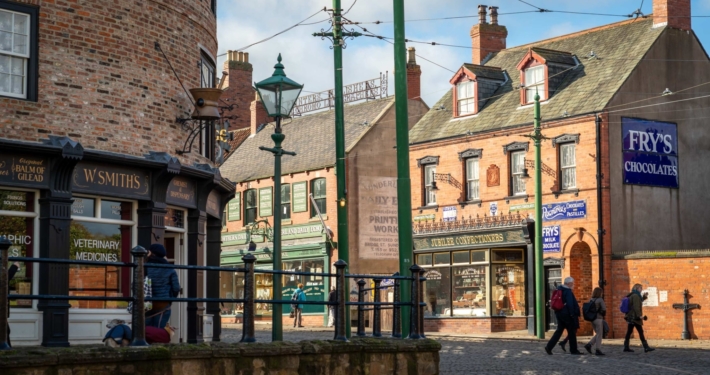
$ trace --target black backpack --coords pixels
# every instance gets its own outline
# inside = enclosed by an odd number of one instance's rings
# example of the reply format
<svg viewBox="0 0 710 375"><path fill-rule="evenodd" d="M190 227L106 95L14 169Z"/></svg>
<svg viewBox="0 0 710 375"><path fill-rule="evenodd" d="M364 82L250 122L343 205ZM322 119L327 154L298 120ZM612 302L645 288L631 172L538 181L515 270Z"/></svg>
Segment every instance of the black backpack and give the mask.
<svg viewBox="0 0 710 375"><path fill-rule="evenodd" d="M584 320L588 321L592 321L596 320L598 314L595 299L591 299L590 301L583 304L583 316Z"/></svg>
<svg viewBox="0 0 710 375"><path fill-rule="evenodd" d="M298 291L295 291L292 296L291 301L298 301L298 297L299 295ZM292 309L296 309L298 306L297 302L296 304L293 303L290 305Z"/></svg>

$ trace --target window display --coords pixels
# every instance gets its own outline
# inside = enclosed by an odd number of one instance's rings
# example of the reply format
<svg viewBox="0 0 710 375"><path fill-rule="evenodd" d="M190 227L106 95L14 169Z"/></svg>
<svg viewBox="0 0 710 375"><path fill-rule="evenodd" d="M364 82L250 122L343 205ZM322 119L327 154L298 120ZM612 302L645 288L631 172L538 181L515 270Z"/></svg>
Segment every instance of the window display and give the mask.
<svg viewBox="0 0 710 375"><path fill-rule="evenodd" d="M327 297L325 290L324 277L312 275L307 276L293 275L283 275L283 298L290 300L299 283L303 283L304 286L303 291L306 295L306 299L312 301L325 301ZM283 262L283 271L289 271L302 272L323 273L325 263L322 258L315 259L299 260ZM304 305L303 313L324 313L325 307L321 305ZM285 314L290 312L290 305L284 305L283 310Z"/></svg>
<svg viewBox="0 0 710 375"><path fill-rule="evenodd" d="M487 281L487 266L466 266L464 267L456 267L452 268L453 278L454 283L453 290L453 316L488 316L487 302Z"/></svg>
<svg viewBox="0 0 710 375"><path fill-rule="evenodd" d="M0 215L0 237L6 237L12 244L8 252L8 257L32 257L34 240L34 217L20 216L13 216L13 214ZM34 213L34 193L18 191L0 190L0 211ZM18 294L27 295L32 294L32 264L23 262L19 264L19 269L9 284L10 294ZM10 300L10 308L28 308L32 306L32 300Z"/></svg>
<svg viewBox="0 0 710 375"><path fill-rule="evenodd" d="M450 314L451 300L451 286L450 267L438 267L427 269L424 276L426 280L424 283L424 301L426 304L425 316L438 316Z"/></svg>
<svg viewBox="0 0 710 375"><path fill-rule="evenodd" d="M523 265L510 264L505 265L493 265L493 287L492 291L493 309L495 315L508 316L525 316L525 274Z"/></svg>

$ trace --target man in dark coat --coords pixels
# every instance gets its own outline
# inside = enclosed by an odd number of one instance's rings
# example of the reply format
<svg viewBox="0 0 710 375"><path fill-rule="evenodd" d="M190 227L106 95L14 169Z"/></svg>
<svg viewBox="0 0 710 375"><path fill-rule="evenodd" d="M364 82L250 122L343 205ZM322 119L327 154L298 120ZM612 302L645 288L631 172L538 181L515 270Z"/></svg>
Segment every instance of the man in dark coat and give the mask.
<svg viewBox="0 0 710 375"><path fill-rule="evenodd" d="M555 312L557 320L557 328L553 335L545 347L547 354L552 355L552 350L560 339L564 330L567 329L570 346L570 354L577 355L584 354L578 350L577 344L576 333L579 328L579 320L580 312L579 305L572 290L574 284L574 280L571 276L564 279L564 284L557 288L562 291L562 300L565 306L560 310Z"/></svg>
<svg viewBox="0 0 710 375"><path fill-rule="evenodd" d="M9 282L13 279L15 275L19 270L19 262L14 262L13 265L9 267L8 272L8 289L9 287ZM9 324L8 322L7 332L8 336L7 339L7 343L11 348L10 333L10 329ZM8 307L8 319L9 317L9 309ZM9 292L8 290L8 294L9 296Z"/></svg>
<svg viewBox="0 0 710 375"><path fill-rule="evenodd" d="M146 276L151 280L152 286L152 297L157 298L168 298L177 297L180 291L180 286L178 276L174 269L166 268L158 268L146 267ZM152 309L146 312L146 326L151 326L159 328L164 328L168 322L171 314L171 302L154 301ZM164 246L160 244L152 244L149 251L147 263L164 264L170 264L165 258L166 254L166 250Z"/></svg>

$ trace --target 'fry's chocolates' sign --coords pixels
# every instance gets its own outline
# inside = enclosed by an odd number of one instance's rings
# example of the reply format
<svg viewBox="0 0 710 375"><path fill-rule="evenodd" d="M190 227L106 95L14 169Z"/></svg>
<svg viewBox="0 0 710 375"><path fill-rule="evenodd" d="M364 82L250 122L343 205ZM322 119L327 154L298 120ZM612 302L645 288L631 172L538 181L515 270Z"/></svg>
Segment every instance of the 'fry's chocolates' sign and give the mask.
<svg viewBox="0 0 710 375"><path fill-rule="evenodd" d="M678 188L679 175L678 166L678 150L677 125L672 123L654 121L630 118L622 118L623 164L623 171L624 183L628 184Z"/></svg>

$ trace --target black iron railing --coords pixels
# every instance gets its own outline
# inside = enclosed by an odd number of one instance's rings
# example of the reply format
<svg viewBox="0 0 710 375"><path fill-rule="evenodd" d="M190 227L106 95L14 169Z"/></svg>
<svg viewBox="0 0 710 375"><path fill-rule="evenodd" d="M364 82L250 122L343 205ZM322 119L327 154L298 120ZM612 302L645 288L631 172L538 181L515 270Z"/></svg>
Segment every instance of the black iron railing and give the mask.
<svg viewBox="0 0 710 375"><path fill-rule="evenodd" d="M298 301L298 304L335 306L334 340L347 341L345 316L346 306L358 306L358 321L357 336L365 336L365 326L364 311L373 311L372 337L382 337L381 320L382 310L391 309L393 313L391 337L402 338L401 320L402 306L410 306L411 326L408 338L415 339L424 338L423 325L423 271L417 264L410 267L411 276L402 276L397 273L392 276L359 274L345 274L347 263L342 260L335 262L336 273L319 273L265 270L254 270L256 258L250 253L241 258L246 266L242 268L145 263L147 252L143 247L137 246L130 250L135 263L115 262L101 262L61 259L18 257L9 257L8 250L11 245L4 237L0 237L0 350L9 349L8 340L8 321L9 299L36 300L121 301L133 302L132 314L133 336L131 346L146 346L144 305L146 301L163 302L215 302L243 304L243 332L241 342L256 342L254 326L255 322L255 304L293 304L292 300L274 299L256 299L254 277L256 273L269 274L279 278L285 275L327 277L335 277L337 302L321 301ZM81 296L65 295L17 294L9 295L8 280L7 274L9 261L15 262L124 267L133 268L133 283L131 297L111 296ZM165 268L240 273L244 275L244 291L243 298L162 298L144 296L144 268ZM384 279L393 279L393 302L381 302L380 291L391 286L380 286ZM348 297L346 279L358 279L358 302L349 302ZM401 302L402 280L411 288L411 302ZM369 291L373 291L374 297L372 302L364 302L364 294ZM375 287L365 289L366 279L372 280Z"/></svg>

